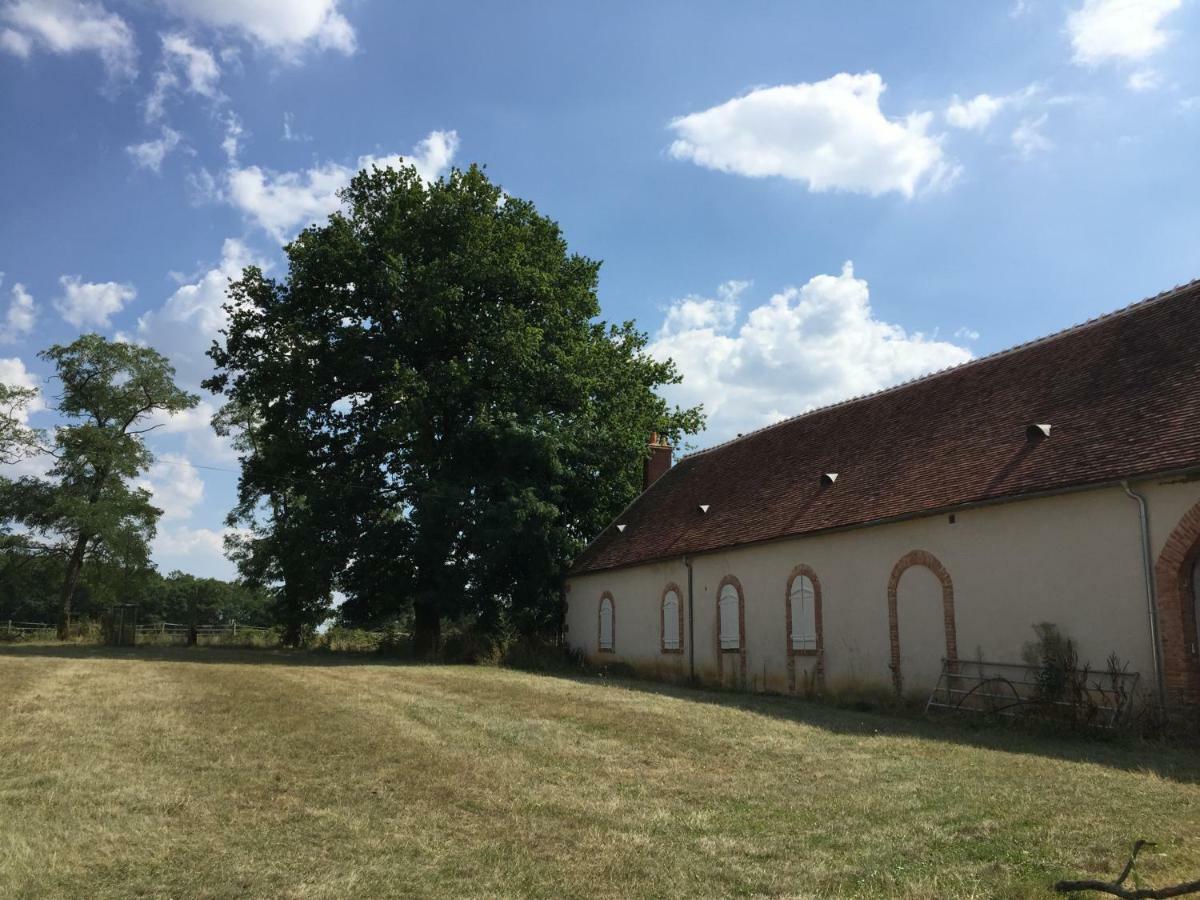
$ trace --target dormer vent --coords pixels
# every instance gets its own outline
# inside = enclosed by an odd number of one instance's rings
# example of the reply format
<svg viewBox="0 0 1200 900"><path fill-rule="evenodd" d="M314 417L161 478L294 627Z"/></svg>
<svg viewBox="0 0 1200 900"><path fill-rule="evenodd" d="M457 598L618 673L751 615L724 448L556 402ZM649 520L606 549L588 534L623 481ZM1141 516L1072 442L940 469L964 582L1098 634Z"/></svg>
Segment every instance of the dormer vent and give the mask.
<svg viewBox="0 0 1200 900"><path fill-rule="evenodd" d="M626 524L617 524L616 527L618 532L622 533L626 530L627 526Z"/></svg>
<svg viewBox="0 0 1200 900"><path fill-rule="evenodd" d="M821 483L826 486L834 484L838 477L838 473L834 472L830 473L823 473L820 477Z"/></svg>
<svg viewBox="0 0 1200 900"><path fill-rule="evenodd" d="M709 504L700 504L698 507L699 512L702 514L707 514L708 510L709 510L710 506Z"/></svg>
<svg viewBox="0 0 1200 900"><path fill-rule="evenodd" d="M1038 441L1043 440L1049 437L1051 432L1051 424L1047 423L1038 423L1028 425L1026 429L1027 440L1032 441Z"/></svg>

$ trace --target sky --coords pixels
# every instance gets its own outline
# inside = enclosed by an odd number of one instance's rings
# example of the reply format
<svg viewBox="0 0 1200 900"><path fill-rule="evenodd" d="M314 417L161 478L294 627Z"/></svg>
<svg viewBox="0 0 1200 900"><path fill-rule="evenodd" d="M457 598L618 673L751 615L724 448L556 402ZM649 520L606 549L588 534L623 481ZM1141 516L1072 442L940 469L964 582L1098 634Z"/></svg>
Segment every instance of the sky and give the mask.
<svg viewBox="0 0 1200 900"><path fill-rule="evenodd" d="M881 3L543 2L413 4L402 0L0 0L0 380L41 390L28 423L52 429L56 384L37 351L89 331L153 346L171 357L182 385L197 391L210 366L204 352L223 326L224 285L251 262L285 275L282 244L338 207L336 193L359 167L406 160L428 180L472 163L560 224L572 250L603 261L599 292L605 319L638 321L653 354L676 359L685 383L666 392L671 402L705 404L709 428L690 443L699 448L824 404L875 390L1060 330L1200 276L1200 71L1193 52L1200 26L1200 0L1011 0ZM206 394L198 409L165 421L148 437L158 460L142 481L165 511L152 551L161 569L231 577L220 546L237 479L237 455L208 425L219 399ZM17 474L45 472L43 459L19 464Z"/></svg>

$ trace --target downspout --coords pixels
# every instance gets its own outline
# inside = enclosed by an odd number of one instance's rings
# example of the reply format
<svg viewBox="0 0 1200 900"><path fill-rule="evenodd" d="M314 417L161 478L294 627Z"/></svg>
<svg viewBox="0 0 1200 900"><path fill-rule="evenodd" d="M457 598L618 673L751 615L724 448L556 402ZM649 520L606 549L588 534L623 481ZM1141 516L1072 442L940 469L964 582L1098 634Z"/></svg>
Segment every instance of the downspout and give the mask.
<svg viewBox="0 0 1200 900"><path fill-rule="evenodd" d="M688 611L687 615L688 625L689 678L690 683L695 683L695 651L694 628L693 577L692 561L685 555L682 560L688 571L687 582L687 597Z"/></svg>
<svg viewBox="0 0 1200 900"><path fill-rule="evenodd" d="M1166 711L1166 690L1163 675L1162 655L1156 596L1156 590L1151 550L1147 504L1145 497L1131 489L1127 480L1122 480L1121 485L1126 494L1138 503L1144 581L1146 590L1147 612L1152 649L1152 658L1155 682L1160 710Z"/></svg>

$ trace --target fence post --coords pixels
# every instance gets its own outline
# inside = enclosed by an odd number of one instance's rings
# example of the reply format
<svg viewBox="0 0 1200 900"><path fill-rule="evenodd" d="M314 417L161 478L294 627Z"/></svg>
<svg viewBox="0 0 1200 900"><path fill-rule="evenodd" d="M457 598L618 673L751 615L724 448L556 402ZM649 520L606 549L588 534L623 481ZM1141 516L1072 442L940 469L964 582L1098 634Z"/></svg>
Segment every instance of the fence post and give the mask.
<svg viewBox="0 0 1200 900"><path fill-rule="evenodd" d="M232 623L232 635L235 639L237 635L237 624L235 619Z"/></svg>

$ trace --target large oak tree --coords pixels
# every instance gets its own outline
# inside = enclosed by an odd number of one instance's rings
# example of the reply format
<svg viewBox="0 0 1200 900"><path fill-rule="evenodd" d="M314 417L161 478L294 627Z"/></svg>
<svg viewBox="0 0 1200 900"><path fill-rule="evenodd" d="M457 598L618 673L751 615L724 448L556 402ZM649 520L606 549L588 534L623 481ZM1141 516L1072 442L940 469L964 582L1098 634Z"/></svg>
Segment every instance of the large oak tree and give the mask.
<svg viewBox="0 0 1200 900"><path fill-rule="evenodd" d="M645 353L647 338L630 322L614 326L599 320L598 263L570 251L558 226L525 201L505 194L476 166L426 184L411 167L361 172L343 193L345 208L287 245L288 275L277 281L250 267L231 287L228 330L211 352L218 371L205 385L227 396L226 420L240 427L243 465L238 506L230 520L250 528L239 552L244 571L273 578L298 618L316 618L332 589L345 592L344 618L363 623L381 622L412 611L419 653L435 648L444 618L464 614L530 631L556 626L561 616L560 582L574 554L636 495L651 431L676 439L701 427L701 412L668 407L656 389L679 380L674 365Z"/></svg>

